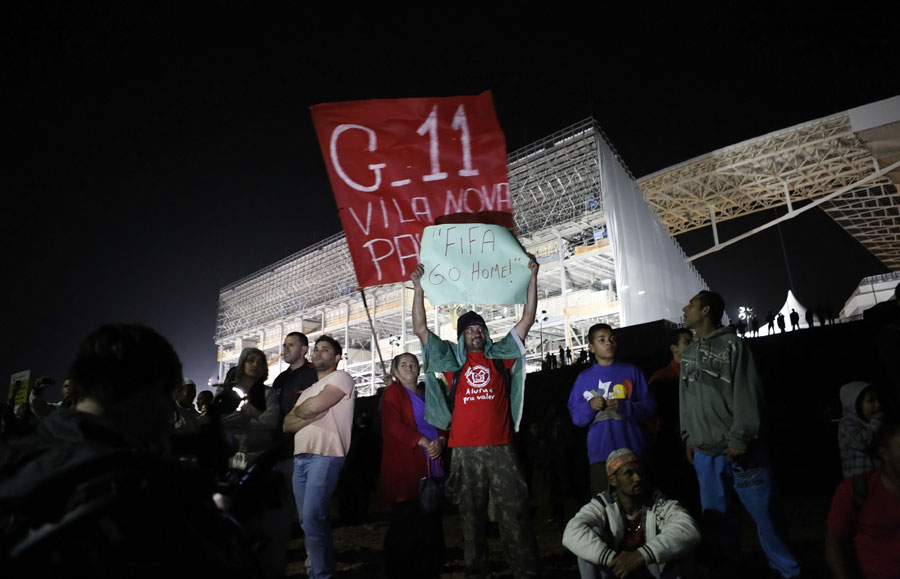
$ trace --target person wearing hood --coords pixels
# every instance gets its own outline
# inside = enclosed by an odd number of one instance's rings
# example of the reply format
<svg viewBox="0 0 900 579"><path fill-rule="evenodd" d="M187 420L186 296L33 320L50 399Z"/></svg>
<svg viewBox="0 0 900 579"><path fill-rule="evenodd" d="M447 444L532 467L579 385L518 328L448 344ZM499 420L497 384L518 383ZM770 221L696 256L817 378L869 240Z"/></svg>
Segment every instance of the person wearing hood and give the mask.
<svg viewBox="0 0 900 579"><path fill-rule="evenodd" d="M740 549L740 512L733 508L735 493L754 519L762 547L772 568L783 577L796 577L801 568L776 531L770 512L773 484L767 454L759 442L762 384L751 352L731 328L720 326L725 307L721 295L703 289L683 308L685 325L696 332L697 340L683 352L679 388L680 423L688 460L697 472L704 525L703 535L708 539L708 549L717 576L732 576Z"/></svg>
<svg viewBox="0 0 900 579"><path fill-rule="evenodd" d="M458 342L447 342L428 330L424 306L424 291L421 284L424 267L420 264L410 276L415 290L412 310L413 328L422 345L426 377L425 420L439 429L450 431L448 445L453 451L446 489L449 497L458 504L464 536L464 556L467 577L486 577L490 575L486 531L489 501L497 518L508 565L516 578L538 576L538 564L536 542L530 516L527 486L512 446L513 432L518 430L524 403L524 341L535 318L537 302L537 277L539 266L532 256L528 265L531 272L522 318L502 340L493 343L483 318L473 311L461 315L457 322ZM435 376L435 372L442 372L450 386L449 392Z"/></svg>
<svg viewBox="0 0 900 579"><path fill-rule="evenodd" d="M877 391L872 385L866 382L856 381L844 385L839 392L843 410L843 416L839 424L838 437L842 468L844 479L866 472L878 466L869 449L872 441L885 416L880 404Z"/></svg>

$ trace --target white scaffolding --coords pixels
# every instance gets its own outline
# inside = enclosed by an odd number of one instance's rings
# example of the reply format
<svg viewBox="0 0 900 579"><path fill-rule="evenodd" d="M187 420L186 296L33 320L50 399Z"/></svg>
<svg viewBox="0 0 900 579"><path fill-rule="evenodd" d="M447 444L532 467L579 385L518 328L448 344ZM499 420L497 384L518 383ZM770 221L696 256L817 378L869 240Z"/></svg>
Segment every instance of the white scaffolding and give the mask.
<svg viewBox="0 0 900 579"><path fill-rule="evenodd" d="M518 239L542 264L538 282L538 319L526 342L529 364L537 364L545 353L557 353L560 346L572 348L576 353L585 346L587 328L598 320L618 325L619 305L615 279L615 266L601 202L597 139L604 139L594 120L586 120L509 155L509 177ZM345 368L353 374L362 394L372 393L381 382L381 371L375 348L376 339L386 362L403 351L419 352L418 339L412 334L410 312L412 292L410 284L391 284L365 290L376 330L373 338L361 299L344 235L335 235L221 289L215 339L219 348L220 378L236 361L241 349L250 345L262 348L269 358L271 378L282 368L279 359L284 334L301 330L313 340L324 332L334 336L345 346ZM494 336L508 332L521 316L521 306L477 306ZM457 311L450 307L435 308L425 302L431 328L442 335L456 337L452 327ZM474 304L463 304L463 309L474 308Z"/></svg>

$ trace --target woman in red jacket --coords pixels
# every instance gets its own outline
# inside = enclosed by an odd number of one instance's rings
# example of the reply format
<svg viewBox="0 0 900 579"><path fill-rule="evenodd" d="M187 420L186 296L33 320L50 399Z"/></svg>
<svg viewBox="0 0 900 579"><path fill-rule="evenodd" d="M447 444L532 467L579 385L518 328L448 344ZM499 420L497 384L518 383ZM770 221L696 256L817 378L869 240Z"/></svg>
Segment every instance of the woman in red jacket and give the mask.
<svg viewBox="0 0 900 579"><path fill-rule="evenodd" d="M437 577L443 564L445 548L440 513L424 513L419 500L419 480L427 475L429 467L433 476L444 476L440 457L446 445L446 433L427 423L424 418L424 385L418 381L420 366L415 354L405 353L393 358L391 374L394 381L386 388L381 405L383 443L380 482L380 495L384 501L392 504L390 526L385 538L385 571L388 578L412 577L417 578Z"/></svg>

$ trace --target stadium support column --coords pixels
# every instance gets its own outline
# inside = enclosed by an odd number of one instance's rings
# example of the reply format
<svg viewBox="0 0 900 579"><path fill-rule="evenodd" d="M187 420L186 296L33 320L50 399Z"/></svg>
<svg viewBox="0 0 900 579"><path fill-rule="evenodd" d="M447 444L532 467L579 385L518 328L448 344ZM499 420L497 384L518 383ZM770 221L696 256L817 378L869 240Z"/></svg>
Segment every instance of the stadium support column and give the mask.
<svg viewBox="0 0 900 579"><path fill-rule="evenodd" d="M283 321L277 325L279 337L278 346L278 358L279 362L278 366L279 370L279 374L281 373L280 369L282 368L281 363L283 355L284 331L284 326Z"/></svg>
<svg viewBox="0 0 900 579"><path fill-rule="evenodd" d="M572 347L571 334L571 329L567 312L567 292L565 270L565 246L562 238L558 231L554 230L557 240L557 252L559 260L559 265L562 309L564 324L565 341L568 348Z"/></svg>
<svg viewBox="0 0 900 579"><path fill-rule="evenodd" d="M377 315L377 294L373 291L372 310L372 318L373 322L371 344L370 384L370 392L374 394L375 390L375 377L376 359L377 337L374 326L374 321Z"/></svg>
<svg viewBox="0 0 900 579"><path fill-rule="evenodd" d="M711 221L711 225L714 239L714 247L719 247L719 239L718 235L716 219L715 210L715 206L710 203L709 209Z"/></svg>
<svg viewBox="0 0 900 579"><path fill-rule="evenodd" d="M401 296L401 345L402 343L401 352L407 352L407 337L406 318L407 314L406 291L405 284L401 283L399 284Z"/></svg>
<svg viewBox="0 0 900 579"><path fill-rule="evenodd" d="M350 351L349 334L350 316L351 306L349 298L346 303L346 314L345 321L344 340L343 349L345 357L345 371L349 363L349 353Z"/></svg>

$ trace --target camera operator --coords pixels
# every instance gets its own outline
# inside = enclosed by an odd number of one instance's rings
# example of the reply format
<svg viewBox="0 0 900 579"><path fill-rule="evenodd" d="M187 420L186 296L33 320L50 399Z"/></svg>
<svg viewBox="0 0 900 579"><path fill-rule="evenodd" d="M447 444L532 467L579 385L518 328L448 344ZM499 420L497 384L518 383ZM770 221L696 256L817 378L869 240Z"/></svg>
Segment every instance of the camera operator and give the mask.
<svg viewBox="0 0 900 579"><path fill-rule="evenodd" d="M65 380L62 386L63 399L57 402L48 402L44 400L43 395L44 389L48 386L54 384L54 380L50 377L45 376L38 379L36 383L32 388L29 398L29 404L35 417L41 420L47 417L50 413L59 408L72 409L75 404L74 390L69 379Z"/></svg>

